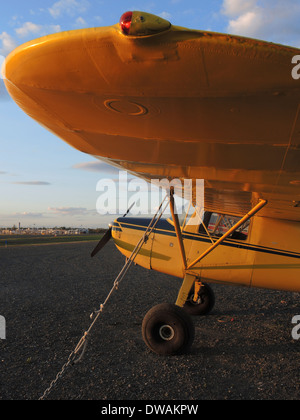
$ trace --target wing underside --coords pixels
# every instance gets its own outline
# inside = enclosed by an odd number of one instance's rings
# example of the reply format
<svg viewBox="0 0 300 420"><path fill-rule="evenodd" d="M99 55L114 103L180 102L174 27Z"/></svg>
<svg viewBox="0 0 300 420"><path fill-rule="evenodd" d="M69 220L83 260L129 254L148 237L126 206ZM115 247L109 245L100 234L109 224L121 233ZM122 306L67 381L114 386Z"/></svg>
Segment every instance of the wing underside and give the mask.
<svg viewBox="0 0 300 420"><path fill-rule="evenodd" d="M88 29L50 36L22 46L10 55L6 61L5 82L11 96L26 113L72 146L149 181L156 179L205 179L205 205L208 210L242 215L261 199L268 200L268 205L261 214L268 217L300 221L300 81L292 77L293 57L300 54L300 50L243 38L173 27L159 34L139 38L123 36L117 26Z"/></svg>

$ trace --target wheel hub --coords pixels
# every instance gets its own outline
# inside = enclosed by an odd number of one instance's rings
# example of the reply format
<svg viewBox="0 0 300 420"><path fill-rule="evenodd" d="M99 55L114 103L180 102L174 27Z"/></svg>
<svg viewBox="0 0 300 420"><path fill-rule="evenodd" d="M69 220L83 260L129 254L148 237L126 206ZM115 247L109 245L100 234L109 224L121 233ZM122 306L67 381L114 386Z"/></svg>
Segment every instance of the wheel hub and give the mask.
<svg viewBox="0 0 300 420"><path fill-rule="evenodd" d="M175 334L174 329L169 325L164 325L160 327L159 332L160 337L165 341L170 341L174 338Z"/></svg>

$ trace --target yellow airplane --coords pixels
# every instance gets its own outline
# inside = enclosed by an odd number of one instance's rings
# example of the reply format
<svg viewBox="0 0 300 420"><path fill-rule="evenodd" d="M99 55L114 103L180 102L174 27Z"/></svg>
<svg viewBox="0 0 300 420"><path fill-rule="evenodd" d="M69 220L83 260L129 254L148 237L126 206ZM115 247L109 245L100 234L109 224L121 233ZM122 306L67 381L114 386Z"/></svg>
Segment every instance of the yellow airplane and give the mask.
<svg viewBox="0 0 300 420"><path fill-rule="evenodd" d="M208 314L214 306L214 295L208 283L217 283L300 292L300 50L236 36L187 29L175 26L160 17L137 11L125 13L116 26L78 30L48 36L28 43L14 50L6 60L4 71L5 84L12 98L27 114L75 148L149 181L156 179L204 180L205 212L203 216L197 211L181 223L175 210L174 190L170 188L170 205L172 216L169 220L158 219L153 229L149 230L150 220L126 217L117 219L93 253L97 253L112 236L117 248L129 258L143 236L135 262L141 266L184 279L176 303L159 305L149 311L143 322L143 337L149 348L159 354L177 354L187 351L193 343L194 327L189 315ZM194 189L190 202L196 206Z"/></svg>

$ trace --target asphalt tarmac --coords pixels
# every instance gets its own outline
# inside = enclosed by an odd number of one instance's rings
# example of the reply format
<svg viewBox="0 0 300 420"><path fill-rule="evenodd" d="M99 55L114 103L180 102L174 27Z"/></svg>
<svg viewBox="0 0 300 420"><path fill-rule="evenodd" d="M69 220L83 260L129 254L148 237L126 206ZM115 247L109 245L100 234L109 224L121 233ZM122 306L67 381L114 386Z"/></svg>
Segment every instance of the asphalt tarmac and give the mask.
<svg viewBox="0 0 300 420"><path fill-rule="evenodd" d="M150 352L143 342L141 331L142 320L150 308L161 302L175 303L181 280L155 272L151 272L136 266L132 268L109 302L94 329L83 359L79 364L67 368L47 398L51 400L154 401L251 400L298 400L300 395L300 342L292 338L292 319L300 313L299 294L213 285L216 296L216 305L212 314L203 318L193 318L196 326L196 337L190 354L182 356L160 357ZM89 257L95 243L71 244L0 249L0 315L6 318L6 340L0 340L0 400L36 400L41 397L68 359L83 333L90 325L90 314L102 304L125 261L111 242L94 260Z"/></svg>

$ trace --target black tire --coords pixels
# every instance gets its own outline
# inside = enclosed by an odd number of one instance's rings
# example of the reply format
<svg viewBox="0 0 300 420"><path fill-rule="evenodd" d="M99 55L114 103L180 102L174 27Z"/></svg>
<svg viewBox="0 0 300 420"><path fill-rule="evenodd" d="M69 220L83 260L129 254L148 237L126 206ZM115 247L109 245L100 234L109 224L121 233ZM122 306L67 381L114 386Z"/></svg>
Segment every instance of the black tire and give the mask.
<svg viewBox="0 0 300 420"><path fill-rule="evenodd" d="M148 347L155 353L159 355L174 355L187 353L194 342L195 330L194 325L192 320L185 310L175 305L169 304L160 304L151 309L144 318L142 328L143 339Z"/></svg>
<svg viewBox="0 0 300 420"><path fill-rule="evenodd" d="M194 316L204 316L210 314L213 309L215 305L215 296L213 291L211 287L204 283L200 290L198 302L195 303L193 300L194 296L194 289L192 288L191 292L190 292L184 308L189 315Z"/></svg>

